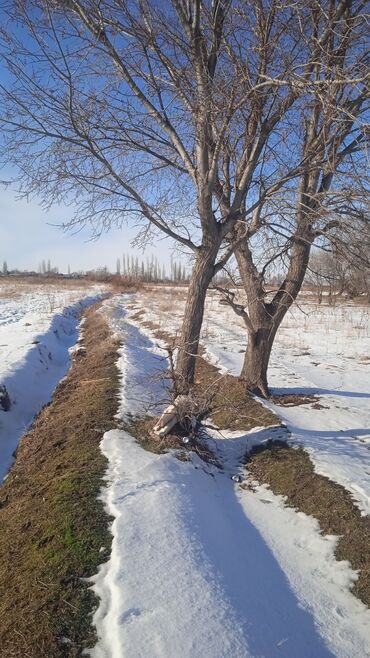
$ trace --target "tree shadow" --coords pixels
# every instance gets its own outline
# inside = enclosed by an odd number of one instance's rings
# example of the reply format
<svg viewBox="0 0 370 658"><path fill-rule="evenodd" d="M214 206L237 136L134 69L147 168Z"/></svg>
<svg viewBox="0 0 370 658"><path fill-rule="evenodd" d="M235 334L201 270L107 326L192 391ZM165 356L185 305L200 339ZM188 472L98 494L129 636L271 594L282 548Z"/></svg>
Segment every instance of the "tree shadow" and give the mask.
<svg viewBox="0 0 370 658"><path fill-rule="evenodd" d="M361 398L370 399L370 393L365 392L347 391L340 390L334 389L328 389L316 387L281 387L277 388L272 388L271 391L272 395L330 395L343 397L356 398Z"/></svg>
<svg viewBox="0 0 370 658"><path fill-rule="evenodd" d="M182 476L186 501L186 514L184 521L193 542L200 569L209 572L209 578L214 581L216 588L230 605L235 615L235 622L240 625L245 639L245 656L251 655L292 658L299 656L314 656L326 658L333 655L318 632L313 615L303 607L272 551L247 515L238 499L235 487L229 476L219 472L211 478L198 469L196 477L190 471L188 483L186 477ZM233 439L227 439L228 443L233 443ZM241 437L236 442L242 441Z"/></svg>

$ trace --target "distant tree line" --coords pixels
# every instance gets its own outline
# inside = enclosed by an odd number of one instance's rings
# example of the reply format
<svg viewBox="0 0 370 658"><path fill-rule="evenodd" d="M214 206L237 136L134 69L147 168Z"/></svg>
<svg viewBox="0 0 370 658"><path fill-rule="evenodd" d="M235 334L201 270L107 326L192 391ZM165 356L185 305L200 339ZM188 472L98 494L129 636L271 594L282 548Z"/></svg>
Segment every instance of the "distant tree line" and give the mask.
<svg viewBox="0 0 370 658"><path fill-rule="evenodd" d="M146 282L172 281L177 282L184 282L188 281L188 277L185 265L179 261L171 259L170 270L168 274L165 266L158 261L158 258L153 255L145 259L141 259L137 256L123 254L122 259L117 258L116 265L116 274L131 277Z"/></svg>
<svg viewBox="0 0 370 658"><path fill-rule="evenodd" d="M189 278L184 264L180 261L171 259L169 272L166 271L165 265L161 264L156 256L152 256L145 259L140 259L136 256L127 254L123 254L122 258L117 258L115 275L132 278L145 282L158 282L162 281L183 282L188 282ZM5 276L10 274L15 275L20 274L27 275L56 276L64 276L59 273L59 267L53 266L50 259L42 259L38 266L36 271L13 269L10 270L6 260L4 260L0 274ZM99 267L93 270L72 272L70 265L68 265L67 276L82 277L86 275L90 276L94 276L103 281L113 275L107 266Z"/></svg>
<svg viewBox="0 0 370 658"><path fill-rule="evenodd" d="M46 262L44 258L38 266L38 271L37 269L38 274L47 275L51 275L58 274L59 272L59 268L57 267L52 267L50 259L49 258Z"/></svg>
<svg viewBox="0 0 370 658"><path fill-rule="evenodd" d="M44 276L52 276L59 275L59 268L56 266L52 266L50 259L46 260L43 259L38 266L37 271L24 269L22 270L15 268L10 269L6 260L3 261L2 268L0 272L3 276L12 275L31 275L35 276L36 274ZM68 272L70 275L70 267Z"/></svg>

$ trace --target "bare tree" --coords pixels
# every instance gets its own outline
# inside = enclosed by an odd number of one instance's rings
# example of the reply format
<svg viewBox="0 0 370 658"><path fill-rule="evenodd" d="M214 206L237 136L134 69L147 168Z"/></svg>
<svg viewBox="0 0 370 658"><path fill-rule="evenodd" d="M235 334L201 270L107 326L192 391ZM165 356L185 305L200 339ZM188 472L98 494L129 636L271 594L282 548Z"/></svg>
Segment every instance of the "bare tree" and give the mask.
<svg viewBox="0 0 370 658"><path fill-rule="evenodd" d="M335 255L332 251L320 250L311 254L307 270L306 281L312 285L316 293L318 303L321 304L326 293L328 303L332 304L335 303L336 298L342 296L345 291L349 272L349 264Z"/></svg>
<svg viewBox="0 0 370 658"><path fill-rule="evenodd" d="M194 259L176 368L185 390L192 384L207 286L225 264L241 237L235 227L254 224L261 205L284 184L301 174L303 162L287 160L284 142L288 124L294 120L294 107L303 97L308 105L316 84L314 62L319 59L326 32L319 36L307 17L314 2L205 0L173 0L167 3L144 0L2 0L1 61L6 65L9 84L1 84L2 132L5 137L4 159L19 167L24 194L39 193L47 205L60 200L74 201L78 208L70 226L90 225L96 234L128 221L138 227L137 243L144 243L152 232L161 231L193 253ZM280 155L279 169L266 165L272 149ZM331 1L339 17L348 3Z"/></svg>
<svg viewBox="0 0 370 658"><path fill-rule="evenodd" d="M336 300L344 295L349 298L364 296L370 301L370 263L369 259L370 249L370 225L364 222L360 224L355 222L356 230L352 231L350 236L346 232L344 236L338 231L332 237L331 243L324 248L311 254L306 279L314 286L317 296L318 302L322 303L324 291L329 304L335 304Z"/></svg>
<svg viewBox="0 0 370 658"><path fill-rule="evenodd" d="M317 55L314 62L301 70L301 80L311 91L309 99L302 97L296 109L297 115L285 139L285 156L291 162L304 163L298 184L289 182L279 188L278 192L259 206L252 220L237 224L234 230L239 239L235 253L242 282L247 299L247 305L236 303L234 294L225 293L224 299L244 320L248 336L248 343L241 375L247 389L268 397L267 369L275 335L287 311L299 293L306 273L311 247L316 243L323 246L333 243L338 250L344 242L348 253L351 248L353 258L362 258L363 266L369 268L368 252L359 249L361 238L368 229L368 217L365 209L369 199L369 179L366 175L366 148L369 134L365 119L368 109L369 87L369 73L367 56L365 52L366 20L362 2L312 2L306 3L306 11L300 11L303 41L306 33L314 33L317 46ZM284 278L275 295L268 294L266 281L273 265L278 263ZM270 153L264 166L280 168L281 151Z"/></svg>

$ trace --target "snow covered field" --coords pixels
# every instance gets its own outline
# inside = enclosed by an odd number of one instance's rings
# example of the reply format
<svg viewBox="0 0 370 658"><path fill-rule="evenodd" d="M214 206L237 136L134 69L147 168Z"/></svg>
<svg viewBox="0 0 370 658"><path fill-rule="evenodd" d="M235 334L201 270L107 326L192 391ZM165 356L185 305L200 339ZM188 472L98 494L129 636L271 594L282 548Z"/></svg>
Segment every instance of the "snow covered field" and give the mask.
<svg viewBox="0 0 370 658"><path fill-rule="evenodd" d="M274 393L307 393L319 396L321 409L313 409L311 404L297 407L280 407L269 405L283 420L292 434L291 440L302 445L308 450L318 473L329 477L349 490L363 512L370 515L370 310L365 307L343 306L331 307L306 304L301 307L294 307L285 320L274 345L269 372L269 381ZM239 374L241 367L240 343L244 338L243 330L230 337L223 327L233 324L231 313L220 322L220 312L215 299L208 310L209 336L207 340L208 350L218 364L234 374Z"/></svg>
<svg viewBox="0 0 370 658"><path fill-rule="evenodd" d="M127 432L115 429L105 434L101 448L108 459L107 486L101 494L114 521L111 559L97 573L93 586L101 601L94 618L100 640L91 653L93 658L327 658L362 658L370 655L370 612L349 590L357 576L348 563L334 560L335 537L321 535L316 520L285 506L283 497L276 496L264 485L251 492L230 478L244 472L243 459L247 449L272 437L285 439L286 433L279 426L244 432L211 432L208 441L222 466L222 470L200 460L193 452L191 462L181 462L171 454L157 455L144 451ZM271 360L269 379L275 392L316 394L320 406L279 407L267 402L287 425L291 442L306 447L318 471L347 488L364 515L370 513L370 422L369 387L370 339L369 308L351 306L321 307L307 303L290 311L277 338ZM12 406L8 412L0 411L0 479L7 473L18 440L68 369L70 352L78 338L80 310L102 293L101 287L64 290L31 287L12 294L0 289L0 381L9 391ZM138 309L145 309L144 318L175 335L183 316L184 290L160 289L130 295L117 296L104 302L103 310L114 332L123 339L119 363L122 378L120 417L154 411L154 400L162 407L167 403L162 372L166 366L164 346L134 318ZM208 299L202 339L209 359L224 372L240 373L246 336L238 319L211 294Z"/></svg>
<svg viewBox="0 0 370 658"><path fill-rule="evenodd" d="M11 408L6 412L0 409L0 483L6 474L13 460L13 453L22 435L27 429L35 416L50 399L57 384L65 375L69 367L70 360L69 349L76 343L81 312L84 307L94 302L102 292L102 286L81 287L72 289L32 285L28 286L11 286L7 283L0 282L0 384L5 385L11 401Z"/></svg>
<svg viewBox="0 0 370 658"><path fill-rule="evenodd" d="M94 619L100 639L91 655L95 658L174 658L248 658L325 658L362 658L370 655L370 611L349 592L356 575L347 563L334 560L335 537L321 536L316 520L285 506L283 499L261 485L255 492L243 489L230 478L241 469L245 449L282 431L278 427L248 432L214 432L209 440L223 466L222 471L193 457L191 462L180 462L172 455L155 455L144 451L125 431L116 430L106 433L101 446L109 461L106 489L101 493L109 511L114 517L111 561L101 566L93 587L102 600ZM369 461L370 431L368 368L370 354L368 309L350 306L333 308L304 305L303 311L296 308L287 317L271 358L270 383L280 391L316 393L321 398L319 410L311 405L290 408L274 407L291 432L290 439L308 449L317 469L350 490L364 515L370 511ZM140 411L140 397L152 380L144 375L156 373L164 365L162 346L130 318L138 308L146 308L145 319L158 323L168 332L176 333L182 313L183 295L177 290L157 295L147 292L130 299L126 296L105 302L104 311L123 341L119 366L122 374L121 417L125 417L136 399L134 411ZM210 295L202 336L211 360L225 370L239 374L245 335L239 322Z"/></svg>

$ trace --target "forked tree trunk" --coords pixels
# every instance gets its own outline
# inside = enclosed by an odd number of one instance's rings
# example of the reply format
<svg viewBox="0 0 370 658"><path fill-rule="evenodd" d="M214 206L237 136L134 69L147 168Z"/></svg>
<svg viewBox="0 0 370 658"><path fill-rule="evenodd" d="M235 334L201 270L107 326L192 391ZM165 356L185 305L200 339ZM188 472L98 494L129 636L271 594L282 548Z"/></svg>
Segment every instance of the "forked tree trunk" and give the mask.
<svg viewBox="0 0 370 658"><path fill-rule="evenodd" d="M182 393L187 393L194 382L195 367L204 312L204 308L207 291L214 274L214 265L217 254L217 248L207 249L202 248L198 253L193 269L186 302L176 365L176 381L177 392Z"/></svg>

